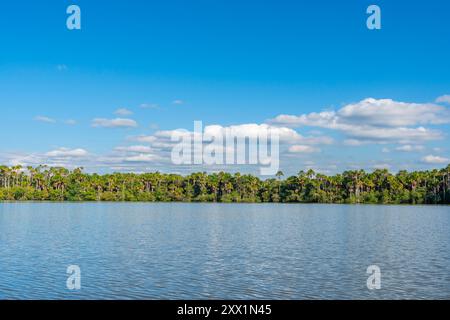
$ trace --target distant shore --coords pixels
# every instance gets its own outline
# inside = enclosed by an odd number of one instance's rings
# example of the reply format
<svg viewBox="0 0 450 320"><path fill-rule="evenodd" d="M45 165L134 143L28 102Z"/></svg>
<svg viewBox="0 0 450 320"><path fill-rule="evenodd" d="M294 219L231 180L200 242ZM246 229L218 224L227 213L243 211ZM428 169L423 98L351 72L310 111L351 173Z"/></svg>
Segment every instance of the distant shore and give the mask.
<svg viewBox="0 0 450 320"><path fill-rule="evenodd" d="M190 201L192 202L174 201L168 201L164 202L158 201L88 201L82 200L78 201L62 200L64 201L52 200L0 200L0 205L5 204L49 204L53 205L62 204L75 205L92 204L131 205L159 205L163 204L198 205L251 205L262 206L266 205L283 206L283 205L288 206L302 205L306 206L310 205L329 206L373 206L391 206L406 207L410 206L417 207L443 207L450 206L450 204L412 204L402 203L398 204L392 203L391 204L387 203L318 203L296 202L277 202L279 203L271 202L200 202Z"/></svg>
<svg viewBox="0 0 450 320"><path fill-rule="evenodd" d="M450 204L450 164L445 168L428 171L400 172L393 174L386 170L376 170L369 173L362 170L353 170L330 176L314 172L313 170L301 171L295 176L285 177L281 170L275 177L264 180L252 175L232 174L223 172L210 174L204 173L195 173L185 176L174 174L163 174L158 172L139 174L128 173L98 174L87 174L80 168L69 170L65 168L40 166L23 168L19 166L12 167L0 166L0 201L70 201L74 202L87 201L130 202L202 202L225 203L330 203L339 204L343 203L354 204Z"/></svg>

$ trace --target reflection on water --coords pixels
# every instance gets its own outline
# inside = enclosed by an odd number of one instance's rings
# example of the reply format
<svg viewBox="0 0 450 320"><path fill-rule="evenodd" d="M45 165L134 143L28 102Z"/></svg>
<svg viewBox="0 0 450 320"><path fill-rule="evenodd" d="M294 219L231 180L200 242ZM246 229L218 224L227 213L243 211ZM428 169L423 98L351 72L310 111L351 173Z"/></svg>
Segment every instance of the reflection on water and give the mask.
<svg viewBox="0 0 450 320"><path fill-rule="evenodd" d="M0 299L264 299L369 299L450 298L450 208L429 206L366 206L320 205L222 204L63 203L0 203ZM82 290L75 292L69 291L66 287L68 265L79 265L82 271ZM369 265L378 265L382 272L382 290L369 291L366 285L367 277L366 270Z"/></svg>

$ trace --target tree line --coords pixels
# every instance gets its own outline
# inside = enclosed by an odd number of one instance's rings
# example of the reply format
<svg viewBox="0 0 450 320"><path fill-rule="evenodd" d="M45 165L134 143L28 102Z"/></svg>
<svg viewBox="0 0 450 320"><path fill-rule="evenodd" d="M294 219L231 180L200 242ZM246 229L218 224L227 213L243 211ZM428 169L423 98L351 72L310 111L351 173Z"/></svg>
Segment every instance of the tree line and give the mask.
<svg viewBox="0 0 450 320"><path fill-rule="evenodd" d="M311 171L301 171L295 176L284 177L283 171L278 172L275 178L263 180L253 175L234 174L222 172L209 174L203 173L195 173L185 176L174 174L165 174L157 172L140 174L128 173L117 173L100 175L84 173L82 168L71 170L65 168L44 166L23 168L19 166L9 167L0 165L0 201L130 201L163 202L175 201L182 202L237 202L310 203L362 203L395 204L450 204L450 164L446 168L427 171L417 171L411 172L403 171L393 174L386 170L379 169L369 173L362 170L353 170L330 176Z"/></svg>

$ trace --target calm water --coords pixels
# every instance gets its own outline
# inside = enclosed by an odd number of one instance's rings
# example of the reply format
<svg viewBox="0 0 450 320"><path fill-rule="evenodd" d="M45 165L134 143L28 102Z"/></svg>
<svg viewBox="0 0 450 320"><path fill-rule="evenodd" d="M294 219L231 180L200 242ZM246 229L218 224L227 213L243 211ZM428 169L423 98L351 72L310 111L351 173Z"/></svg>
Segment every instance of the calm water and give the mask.
<svg viewBox="0 0 450 320"><path fill-rule="evenodd" d="M398 299L423 298L450 299L450 207L414 206L279 205L225 204L139 204L87 203L83 204L39 203L0 203L0 299L253 299ZM82 291L72 292L66 288L66 270L68 265L80 265ZM382 290L369 292L366 285L367 277L366 270L369 265L378 265L382 272Z"/></svg>

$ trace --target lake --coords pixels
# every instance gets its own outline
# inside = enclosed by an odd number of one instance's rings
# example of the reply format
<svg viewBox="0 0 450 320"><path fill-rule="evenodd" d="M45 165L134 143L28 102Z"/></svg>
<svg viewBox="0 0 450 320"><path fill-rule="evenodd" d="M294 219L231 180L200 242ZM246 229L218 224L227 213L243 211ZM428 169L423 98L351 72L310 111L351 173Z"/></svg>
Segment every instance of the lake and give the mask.
<svg viewBox="0 0 450 320"><path fill-rule="evenodd" d="M394 206L283 204L213 204L145 203L1 203L0 208L0 299L415 299L450 299L450 206ZM81 268L81 290L70 291L67 287L67 268L72 264ZM367 289L367 267L375 265L381 269L381 290Z"/></svg>

